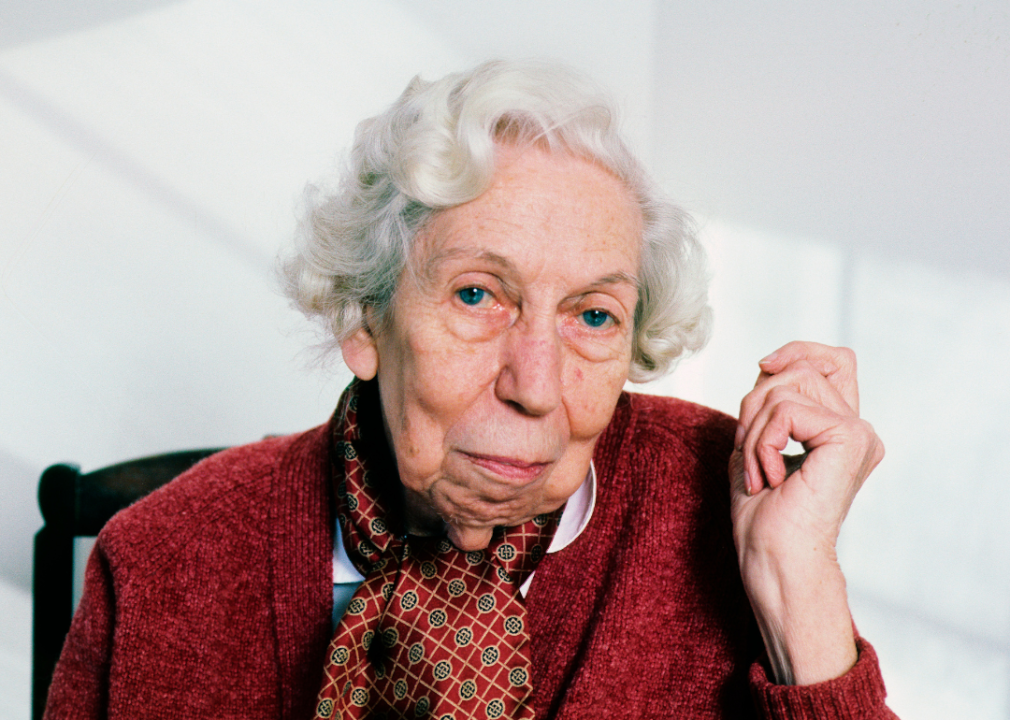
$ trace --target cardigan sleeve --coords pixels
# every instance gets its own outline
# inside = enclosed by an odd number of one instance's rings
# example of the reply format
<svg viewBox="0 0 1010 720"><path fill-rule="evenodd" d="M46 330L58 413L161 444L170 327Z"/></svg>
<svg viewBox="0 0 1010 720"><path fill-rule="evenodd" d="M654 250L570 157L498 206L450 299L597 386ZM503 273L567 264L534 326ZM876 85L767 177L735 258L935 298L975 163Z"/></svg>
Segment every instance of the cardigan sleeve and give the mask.
<svg viewBox="0 0 1010 720"><path fill-rule="evenodd" d="M106 717L112 640L115 618L115 604L111 573L100 544L96 544L86 566L84 592L60 656L49 691L44 718L48 720L99 720Z"/></svg>
<svg viewBox="0 0 1010 720"><path fill-rule="evenodd" d="M856 663L845 675L828 681L807 686L792 686L776 685L769 680L764 666L760 661L753 664L750 670L750 687L760 717L770 720L897 720L897 716L885 706L886 693L876 654L872 647L866 640L857 637L858 658Z"/></svg>

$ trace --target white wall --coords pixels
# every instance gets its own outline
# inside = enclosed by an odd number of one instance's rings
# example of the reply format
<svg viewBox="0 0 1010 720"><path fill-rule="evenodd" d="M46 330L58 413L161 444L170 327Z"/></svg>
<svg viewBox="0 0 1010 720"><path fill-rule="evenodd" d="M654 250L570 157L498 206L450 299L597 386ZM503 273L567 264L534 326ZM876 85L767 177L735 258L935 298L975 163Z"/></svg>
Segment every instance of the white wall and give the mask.
<svg viewBox="0 0 1010 720"><path fill-rule="evenodd" d="M1010 497L998 459L1010 442L1008 366L1010 351L1010 141L1005 122L1010 108L1010 9L1004 2L798 4L775 0L765 3L659 4L658 9L656 164L674 195L719 221L706 226L715 266L716 336L708 352L673 376L665 387L732 411L757 372L752 361L793 335L850 345L859 353L863 416L875 424L889 454L858 498L843 533L840 550L857 624L879 650L893 708L904 718L1009 718L1010 706Z"/></svg>
<svg viewBox="0 0 1010 720"><path fill-rule="evenodd" d="M656 387L731 411L754 379L756 359L794 336L852 345L860 353L864 412L884 438L889 454L852 510L841 545L857 622L880 652L894 707L903 717L1010 718L1010 560L999 459L1008 439L1006 361L1010 347L1009 174L1007 133L1010 23L1002 3L864 3L846 6L726 3L515 2L490 6L461 0L344 2L247 0L72 4L0 1L0 475L0 577L3 581L0 672L0 717L27 717L26 611L31 535L40 522L33 497L38 474L50 462L73 459L88 470L123 458L183 447L233 444L322 422L334 403L347 373L306 371L305 328L273 290L271 260L290 235L300 188L330 168L358 120L382 108L417 71L432 77L490 56L552 55L584 68L611 87L625 106L631 139L673 194L701 213L713 263L717 333L709 350Z"/></svg>

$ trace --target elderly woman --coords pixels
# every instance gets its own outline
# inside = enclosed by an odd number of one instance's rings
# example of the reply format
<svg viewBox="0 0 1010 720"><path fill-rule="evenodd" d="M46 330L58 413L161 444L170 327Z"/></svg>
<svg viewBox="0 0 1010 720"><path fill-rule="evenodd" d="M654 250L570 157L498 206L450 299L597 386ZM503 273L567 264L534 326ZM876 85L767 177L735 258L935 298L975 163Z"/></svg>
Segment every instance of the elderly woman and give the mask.
<svg viewBox="0 0 1010 720"><path fill-rule="evenodd" d="M858 488L882 456L882 445L858 413L854 358L849 351L794 342L762 360L757 385L743 401L739 421L682 401L623 393L625 382L656 378L707 339L709 319L701 254L684 215L661 198L620 139L611 106L587 81L559 67L491 62L430 84L416 79L389 111L359 125L349 171L337 194L312 193L297 254L284 265L290 295L301 310L322 320L356 378L325 427L220 453L114 519L101 534L88 567L86 589L51 690L48 717L439 718L879 718L890 717L874 651L854 634L834 547L841 522ZM805 462L790 475L780 452L791 437L805 444Z"/></svg>

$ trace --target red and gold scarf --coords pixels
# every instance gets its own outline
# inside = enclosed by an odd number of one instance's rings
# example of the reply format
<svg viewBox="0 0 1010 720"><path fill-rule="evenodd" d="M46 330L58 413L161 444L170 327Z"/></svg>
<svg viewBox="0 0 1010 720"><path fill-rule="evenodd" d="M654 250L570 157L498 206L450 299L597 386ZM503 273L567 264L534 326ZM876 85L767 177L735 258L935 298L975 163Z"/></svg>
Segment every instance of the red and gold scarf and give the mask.
<svg viewBox="0 0 1010 720"><path fill-rule="evenodd" d="M530 641L524 604L519 588L545 554L556 529L561 509L509 529L497 528L487 549L462 553L446 539L399 534L398 480L376 454L388 455L381 425L362 416L378 415L378 395L374 385L354 381L338 403L332 458L338 516L348 556L365 578L353 596L329 646L315 717L324 719L393 718L435 718L439 720L479 718L533 718Z"/></svg>

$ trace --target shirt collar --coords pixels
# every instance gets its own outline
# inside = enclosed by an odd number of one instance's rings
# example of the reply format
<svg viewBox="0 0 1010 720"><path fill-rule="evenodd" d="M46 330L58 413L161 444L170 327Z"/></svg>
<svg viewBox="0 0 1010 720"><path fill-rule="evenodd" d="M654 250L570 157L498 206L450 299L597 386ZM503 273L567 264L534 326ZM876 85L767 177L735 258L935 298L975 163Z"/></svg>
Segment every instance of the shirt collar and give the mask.
<svg viewBox="0 0 1010 720"><path fill-rule="evenodd" d="M549 554L560 551L572 543L583 531L588 524L595 507L597 482L595 468L591 461L585 480L568 500L559 520L557 529L547 552Z"/></svg>
<svg viewBox="0 0 1010 720"><path fill-rule="evenodd" d="M589 522L594 511L597 491L597 480L595 467L591 461L585 480L568 500L559 520L557 530L546 553L550 554L560 551L569 545L582 533ZM351 562L344 547L342 532L338 521L334 535L333 564L333 584L361 583L364 579ZM533 576L532 573L520 589L525 597Z"/></svg>

